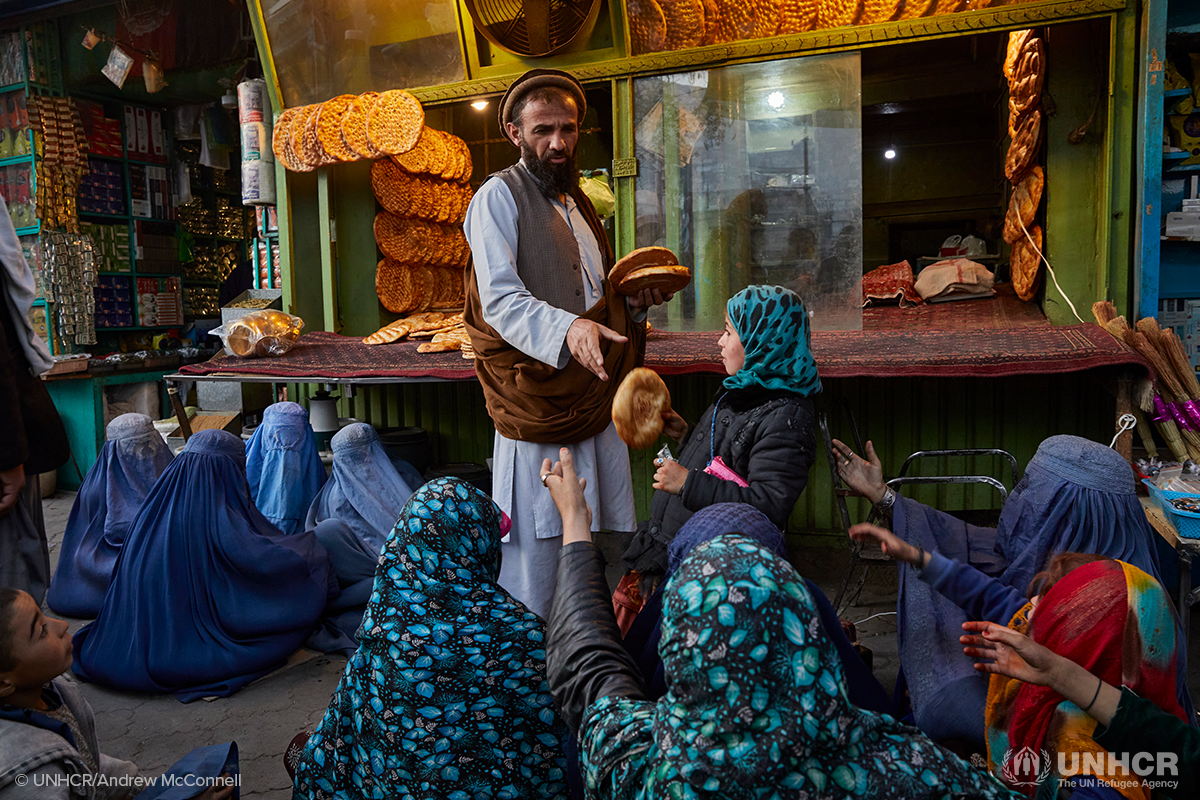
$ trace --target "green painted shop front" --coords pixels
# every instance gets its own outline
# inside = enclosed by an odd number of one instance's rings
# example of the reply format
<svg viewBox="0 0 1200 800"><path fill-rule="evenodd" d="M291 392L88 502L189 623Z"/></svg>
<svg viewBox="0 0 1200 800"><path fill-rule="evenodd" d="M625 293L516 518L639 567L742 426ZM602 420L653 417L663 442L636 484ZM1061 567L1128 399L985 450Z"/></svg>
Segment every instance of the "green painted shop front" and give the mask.
<svg viewBox="0 0 1200 800"><path fill-rule="evenodd" d="M1120 0L1039 2L944 17L806 34L647 56L630 56L622 8L605 4L590 47L574 54L522 61L504 56L474 35L464 7L458 6L467 81L410 89L425 103L428 125L454 133L455 107L478 96L494 99L514 76L535 65L568 68L612 100L601 119L612 124L611 156L620 159L634 155L634 83L639 77L829 53L905 47L922 54L933 44L961 37L986 37L1010 30L1043 25L1052 61L1046 87L1057 108L1047 121L1046 256L1054 266L1061 291L1051 283L1039 302L1052 324L1078 323L1063 297L1066 293L1087 322L1092 302L1109 298L1123 314L1132 311L1131 213L1134 170L1138 16ZM895 473L907 453L919 449L1003 446L1025 464L1043 437L1068 432L1108 443L1116 426L1115 373L1085 371L1053 375L1023 375L998 378L827 378L821 404L832 409L834 435L850 435L833 409L852 408L865 436L874 440L887 472ZM355 162L294 174L277 165L284 308L305 318L307 331L324 330L362 337L394 318L377 301L373 282L378 255L371 225L378 208L370 186L370 162ZM429 430L437 462L483 461L490 456L493 432L477 382L367 385L339 403L339 413L381 426L418 425ZM825 453L819 449L805 490L789 522L790 532L830 537L839 528ZM863 75L862 103L878 102L896 91L914 97L938 83L1002 86L1000 74L929 75L916 66ZM282 70L259 2L250 2L274 110L328 98L287 96L278 78ZM720 381L714 375L668 377L676 410L694 422L712 400ZM638 214L634 178L616 178L613 238L618 254L636 247ZM951 486L918 490L917 498L943 508L987 508L996 502L986 490ZM864 166L864 215L896 213L930 198L890 196L871 201L873 167ZM652 450L631 454L639 518L648 516ZM1004 171L993 166L969 179L982 188L962 190L963 196L1005 198L995 181ZM999 474L999 464L948 462L936 468L957 473ZM1002 165L1005 108L996 108L995 160ZM303 403L319 386L292 384L288 396ZM936 155L928 163L907 165L915 173L939 170ZM1086 134L1076 143L1067 135L1091 117ZM851 503L851 518L862 519L866 510ZM863 63L882 61L874 52Z"/></svg>

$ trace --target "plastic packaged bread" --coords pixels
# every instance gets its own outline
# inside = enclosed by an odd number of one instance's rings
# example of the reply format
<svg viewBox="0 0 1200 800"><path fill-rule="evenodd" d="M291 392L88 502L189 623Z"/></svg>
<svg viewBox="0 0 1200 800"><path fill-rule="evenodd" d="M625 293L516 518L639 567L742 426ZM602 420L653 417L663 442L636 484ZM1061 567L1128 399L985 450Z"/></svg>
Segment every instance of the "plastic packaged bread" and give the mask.
<svg viewBox="0 0 1200 800"><path fill-rule="evenodd" d="M280 356L286 353L295 345L304 324L301 318L281 311L268 309L252 312L229 322L210 332L222 339L227 354L242 357L265 357Z"/></svg>

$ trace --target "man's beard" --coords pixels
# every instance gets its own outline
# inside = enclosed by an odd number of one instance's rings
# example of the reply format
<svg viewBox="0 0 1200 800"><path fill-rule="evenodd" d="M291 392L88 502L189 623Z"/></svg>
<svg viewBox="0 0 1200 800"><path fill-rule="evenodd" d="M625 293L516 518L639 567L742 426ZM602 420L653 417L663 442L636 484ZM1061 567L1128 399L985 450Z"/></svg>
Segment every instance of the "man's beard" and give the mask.
<svg viewBox="0 0 1200 800"><path fill-rule="evenodd" d="M550 163L548 159L553 155L558 156L557 152L547 151L546 160L539 159L536 153L523 139L520 146L523 161L546 198L556 199L562 195L568 194L579 185L580 178L574 153L567 153L565 162L561 164Z"/></svg>

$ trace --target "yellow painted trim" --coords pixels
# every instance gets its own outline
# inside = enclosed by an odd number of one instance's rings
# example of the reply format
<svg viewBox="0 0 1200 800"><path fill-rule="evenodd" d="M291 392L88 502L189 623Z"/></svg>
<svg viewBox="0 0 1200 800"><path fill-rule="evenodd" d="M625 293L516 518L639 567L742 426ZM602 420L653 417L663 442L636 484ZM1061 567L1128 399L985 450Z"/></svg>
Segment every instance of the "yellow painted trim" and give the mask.
<svg viewBox="0 0 1200 800"><path fill-rule="evenodd" d="M571 72L583 82L694 70L736 63L771 60L797 56L951 37L989 31L1012 30L1060 22L1106 16L1126 8L1126 0L1044 0L1039 2L907 20L826 30L626 58L615 58L571 67ZM504 92L513 77L524 71L528 64L508 64L505 75L495 74L500 67L480 69L482 79L410 90L423 102L441 102ZM554 66L563 65L561 59L549 59ZM621 36L627 38L626 26L622 25Z"/></svg>
<svg viewBox="0 0 1200 800"><path fill-rule="evenodd" d="M285 107L283 100L281 86L279 82L268 35L261 0L248 0L248 6L250 13L250 17L260 61L264 74L273 108L280 111Z"/></svg>

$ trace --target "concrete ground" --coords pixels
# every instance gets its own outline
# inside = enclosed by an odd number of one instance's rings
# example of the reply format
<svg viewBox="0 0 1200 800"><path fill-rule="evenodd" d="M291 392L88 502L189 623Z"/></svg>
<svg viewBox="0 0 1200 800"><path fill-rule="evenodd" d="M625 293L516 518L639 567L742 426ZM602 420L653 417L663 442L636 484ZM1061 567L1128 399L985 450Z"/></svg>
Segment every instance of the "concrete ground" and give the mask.
<svg viewBox="0 0 1200 800"><path fill-rule="evenodd" d="M158 775L192 748L232 740L237 742L240 756L243 798L282 800L291 796L291 787L281 756L294 734L317 725L340 678L346 659L300 650L285 667L254 682L231 697L183 704L169 696L121 692L81 682L83 692L95 712L101 750L111 756L136 762L144 774ZM871 566L868 579L856 603L841 615L856 623L860 641L873 652L875 675L890 695L900 665L896 649L896 571L892 565ZM798 570L834 597L850 553L830 548L791 548L790 555ZM66 523L75 494L62 491L43 503L52 564L56 563ZM1193 697L1200 697L1200 612L1192 618L1189 681ZM602 549L613 552L619 545L615 542L602 542ZM72 620L72 632L86 622ZM610 570L610 582L618 577Z"/></svg>

